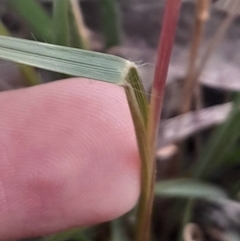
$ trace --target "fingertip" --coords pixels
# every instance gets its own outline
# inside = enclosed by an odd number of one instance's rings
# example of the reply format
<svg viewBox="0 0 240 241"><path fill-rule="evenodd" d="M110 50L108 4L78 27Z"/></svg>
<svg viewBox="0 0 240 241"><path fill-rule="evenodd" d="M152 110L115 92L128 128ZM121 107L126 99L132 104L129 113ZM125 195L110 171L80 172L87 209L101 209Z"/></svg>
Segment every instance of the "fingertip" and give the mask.
<svg viewBox="0 0 240 241"><path fill-rule="evenodd" d="M136 203L139 195L140 177L140 164L135 135L130 113L124 91L121 87L86 79L75 78L20 90L7 92L0 95L0 101L2 105L2 110L0 114L0 148L5 149L0 154L0 183L4 185L5 205L0 206L0 216L9 218L0 220L0 235L7 238L19 238L42 235L73 227L89 225L110 220L119 216L130 210Z"/></svg>

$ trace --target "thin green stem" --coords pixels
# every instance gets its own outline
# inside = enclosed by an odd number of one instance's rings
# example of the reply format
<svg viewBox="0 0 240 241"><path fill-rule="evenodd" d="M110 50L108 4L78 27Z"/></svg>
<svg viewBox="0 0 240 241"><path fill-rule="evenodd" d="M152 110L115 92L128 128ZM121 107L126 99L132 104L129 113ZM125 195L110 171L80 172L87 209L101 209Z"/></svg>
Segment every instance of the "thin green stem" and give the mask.
<svg viewBox="0 0 240 241"><path fill-rule="evenodd" d="M140 198L138 206L137 214L136 233L136 240L141 240L142 232L143 232L142 228L149 227L148 223L146 227L146 222L149 222L149 219L145 219L145 217L148 217L149 209L150 192L149 188L151 185L151 172L149 164L149 151L147 143L147 135L146 130L149 112L147 100L146 96L143 93L143 87L140 82L137 73L136 69L132 68L128 75L126 80L128 84L125 86L125 90L135 129L138 145L139 152L141 161L141 191ZM150 230L145 230L148 232Z"/></svg>

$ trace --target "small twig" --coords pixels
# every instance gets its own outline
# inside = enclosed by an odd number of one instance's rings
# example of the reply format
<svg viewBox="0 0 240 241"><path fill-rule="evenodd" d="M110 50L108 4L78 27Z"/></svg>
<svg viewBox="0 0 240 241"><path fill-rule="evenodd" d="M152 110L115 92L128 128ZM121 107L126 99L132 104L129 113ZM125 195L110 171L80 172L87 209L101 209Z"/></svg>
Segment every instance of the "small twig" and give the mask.
<svg viewBox="0 0 240 241"><path fill-rule="evenodd" d="M232 109L232 103L227 103L225 104L218 105L211 107L205 108L201 110L193 112L189 112L167 120L162 121L160 127L158 135L159 136L157 146L159 148L163 147L172 143L177 142L183 140L197 132L211 127L220 124L225 121L229 114Z"/></svg>

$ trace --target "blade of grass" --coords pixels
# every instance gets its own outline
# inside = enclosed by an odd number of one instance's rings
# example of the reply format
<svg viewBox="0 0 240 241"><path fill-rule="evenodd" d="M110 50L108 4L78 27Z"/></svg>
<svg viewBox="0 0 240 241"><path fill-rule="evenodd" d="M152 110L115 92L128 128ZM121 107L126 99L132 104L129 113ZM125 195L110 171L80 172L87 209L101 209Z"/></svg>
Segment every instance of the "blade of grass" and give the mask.
<svg viewBox="0 0 240 241"><path fill-rule="evenodd" d="M196 66L197 59L203 35L204 28L205 24L209 18L210 4L210 0L198 0L196 6L195 23L193 37L190 52L189 60L188 64L186 77L184 80L182 95L182 104L180 112L182 114L187 113L191 108L192 104L192 100L194 100L195 108L196 110L200 110L202 106L202 90L197 78L195 78ZM197 160L199 155L202 144L202 139L200 134L198 133L194 139L195 145L195 155ZM186 147L184 147L184 143L179 143L179 146L181 146L181 159L183 159L185 154Z"/></svg>
<svg viewBox="0 0 240 241"><path fill-rule="evenodd" d="M197 133L206 129L212 128L212 127L223 123L227 118L232 108L232 103L226 103L224 104L216 105L212 107L205 108L199 111L192 111L185 114L174 117L167 120L163 120L161 123L158 135L159 136L158 147L159 149L167 145L181 141Z"/></svg>
<svg viewBox="0 0 240 241"><path fill-rule="evenodd" d="M185 240L184 239L184 229L189 222L191 221L192 217L193 206L194 202L193 199L189 198L188 199L185 206L183 214L183 217L181 223L181 231L178 238L179 241L187 241Z"/></svg>
<svg viewBox="0 0 240 241"><path fill-rule="evenodd" d="M200 76L208 62L212 53L213 53L216 48L226 32L226 31L232 22L234 18L235 18L237 13L236 9L238 9L239 2L230 0L229 2L228 0L227 11L228 9L227 15L218 28L216 32L209 43L207 48L196 71L194 76L193 81L196 82L196 81Z"/></svg>
<svg viewBox="0 0 240 241"><path fill-rule="evenodd" d="M235 15L240 14L240 2L235 0L219 0L213 5L218 8L222 10L226 11L231 14Z"/></svg>
<svg viewBox="0 0 240 241"><path fill-rule="evenodd" d="M211 184L196 180L197 179L185 179L181 178L183 179L177 179L157 182L155 190L156 195L157 195L169 198L194 198L227 198L227 196L224 191L219 188L218 187Z"/></svg>
<svg viewBox="0 0 240 241"><path fill-rule="evenodd" d="M120 22L119 13L117 9L117 1L115 0L100 0L101 16L101 20L103 33L105 38L105 48L107 49L111 47L119 45L121 41L120 30Z"/></svg>
<svg viewBox="0 0 240 241"><path fill-rule="evenodd" d="M205 149L203 150L199 160L196 164L194 168L195 169L194 173L194 177L200 178L201 177L207 177L215 168L220 166L224 161L227 157L229 153L229 150L231 150L232 146L236 144L240 137L240 126L239 122L240 116L239 104L239 100L237 100L231 114L226 122L216 130L216 131L211 137L211 138L207 144Z"/></svg>
<svg viewBox="0 0 240 241"><path fill-rule="evenodd" d="M120 218L118 219L117 219L111 222L111 241L120 241L127 240L127 237L125 231L124 233L124 228L121 218Z"/></svg>
<svg viewBox="0 0 240 241"><path fill-rule="evenodd" d="M36 72L32 67L20 64L18 64L18 67L21 72L24 76L26 81L27 86L31 86L36 85L41 83L41 81L38 76ZM10 34L7 29L0 20L0 35L9 36Z"/></svg>
<svg viewBox="0 0 240 241"><path fill-rule="evenodd" d="M162 27L158 49L157 54L157 58L153 84L151 93L150 106L150 117L148 125L149 142L150 146L155 147L156 135L158 128L162 106L165 85L171 53L174 41L176 28L180 9L181 5L181 0L167 0L166 3L163 21Z"/></svg>
<svg viewBox="0 0 240 241"><path fill-rule="evenodd" d="M7 36L11 35L10 34L7 29L1 21L0 22L0 35Z"/></svg>
<svg viewBox="0 0 240 241"><path fill-rule="evenodd" d="M51 235L41 239L41 241L62 241L69 240L84 241L88 241L90 240L86 237L85 236L80 228L76 228L78 229L74 229L66 231Z"/></svg>
<svg viewBox="0 0 240 241"><path fill-rule="evenodd" d="M202 38L205 23L208 19L209 17L209 13L210 1L208 0L198 0L197 2L196 11L197 9L195 20L195 26L193 35L193 39L191 47L189 61L187 71L187 75L184 82L184 86L182 98L182 106L181 113L185 113L189 111L191 107L191 103L194 91L196 87L197 83L196 79L194 78L196 66L196 62L200 45Z"/></svg>
<svg viewBox="0 0 240 241"><path fill-rule="evenodd" d="M71 21L70 22L71 42L71 46L74 47L84 49L91 49L91 47L89 33L84 23L83 17L80 6L79 5L78 0L70 0L69 4L70 4L71 11L70 18L73 20Z"/></svg>
<svg viewBox="0 0 240 241"><path fill-rule="evenodd" d="M54 39L54 43L58 45L66 46L70 46L69 31L69 1L63 0L54 0L53 3L53 25Z"/></svg>
<svg viewBox="0 0 240 241"><path fill-rule="evenodd" d="M40 68L73 76L78 76L113 83L123 86L127 84L126 77L130 69L136 69L136 64L122 58L106 54L60 46L20 39L10 37L0 36L0 58L7 60ZM138 92L141 93L142 90Z"/></svg>
<svg viewBox="0 0 240 241"><path fill-rule="evenodd" d="M24 76L25 77L27 86L32 86L37 85L42 83L42 82L38 75L33 67L25 65L19 64L18 63L18 67Z"/></svg>
<svg viewBox="0 0 240 241"><path fill-rule="evenodd" d="M174 41L175 36L175 32L179 14L181 4L181 0L167 0L165 8L162 27L158 49L157 56L157 60L153 85L151 95L149 114L149 118L147 124L147 150L148 154L147 157L148 163L145 171L141 174L146 176L142 178L142 186L146 189L141 193L143 194L140 199L138 215L137 221L136 240L139 241L145 241L149 240L150 226L151 215L153 202L154 193L155 171L155 158L156 140L160 116L162 104L164 89L167 75L171 52Z"/></svg>
<svg viewBox="0 0 240 241"><path fill-rule="evenodd" d="M219 163L220 169L221 167L225 168L229 168L237 165L238 164L239 164L240 151L240 147L238 142L236 142L236 143L229 147L226 151L226 155L224 159L223 159L221 163ZM219 168L217 165L216 168Z"/></svg>
<svg viewBox="0 0 240 241"><path fill-rule="evenodd" d="M7 2L11 8L15 10L19 15L23 17L30 28L35 38L42 41L46 42L51 43L53 38L51 30L52 24L50 17L48 16L46 12L36 0L8 0Z"/></svg>

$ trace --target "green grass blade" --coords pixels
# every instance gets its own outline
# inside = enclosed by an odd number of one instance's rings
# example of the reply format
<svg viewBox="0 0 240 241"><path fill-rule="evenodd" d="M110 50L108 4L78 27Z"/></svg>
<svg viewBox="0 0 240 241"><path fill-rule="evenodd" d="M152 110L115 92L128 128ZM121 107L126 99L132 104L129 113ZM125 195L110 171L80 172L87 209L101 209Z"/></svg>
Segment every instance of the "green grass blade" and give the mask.
<svg viewBox="0 0 240 241"><path fill-rule="evenodd" d="M227 198L226 194L219 188L211 184L199 181L195 179L176 179L172 180L164 181L157 182L155 190L155 194L158 195L166 197L185 198Z"/></svg>
<svg viewBox="0 0 240 241"><path fill-rule="evenodd" d="M205 149L203 149L202 153L199 159L194 168L194 176L198 178L201 177L206 177L210 175L216 168L221 166L228 159L229 151L236 144L240 137L240 123L239 121L240 119L239 100L237 105L236 103L228 119L224 124L220 126L212 136L210 140L207 144Z"/></svg>
<svg viewBox="0 0 240 241"><path fill-rule="evenodd" d="M187 224L191 222L193 214L194 199L188 199L185 206L182 219L181 222L181 230L184 230L184 228ZM180 231L179 236L177 240L182 241L186 241L183 238L183 233L181 232Z"/></svg>
<svg viewBox="0 0 240 241"><path fill-rule="evenodd" d="M42 83L42 82L38 75L33 67L25 65L19 64L18 63L18 67L23 75L25 77L27 86L32 86L37 85Z"/></svg>
<svg viewBox="0 0 240 241"><path fill-rule="evenodd" d="M30 28L35 38L42 41L47 42L52 42L52 33L51 31L52 23L50 18L45 11L41 6L36 0L9 0L7 1L9 5L12 9L13 9L22 17L23 17Z"/></svg>
<svg viewBox="0 0 240 241"><path fill-rule="evenodd" d="M124 85L127 83L125 79L128 73L131 68L136 68L135 64L125 59L110 55L89 51L54 45L27 40L24 40L10 37L0 36L0 58L7 60L32 66L69 75L74 76L78 76L113 83L120 85Z"/></svg>
<svg viewBox="0 0 240 241"><path fill-rule="evenodd" d="M105 47L108 48L119 45L121 41L120 26L120 22L119 13L117 9L117 1L115 0L100 0L101 16L102 28L105 39Z"/></svg>
<svg viewBox="0 0 240 241"><path fill-rule="evenodd" d="M38 76L36 72L32 67L20 64L19 63L18 67L23 75L24 75L26 82L27 85L30 86L36 85L41 83L42 82ZM7 29L0 20L0 35L9 36L10 34Z"/></svg>
<svg viewBox="0 0 240 241"><path fill-rule="evenodd" d="M3 24L0 19L0 35L9 36L9 33L7 29Z"/></svg>
<svg viewBox="0 0 240 241"><path fill-rule="evenodd" d="M141 113L141 117L143 118L143 123L145 127L147 127L148 115L148 103L147 99L143 85L141 81L139 81L140 77L139 76L136 68L132 68L126 78L126 80L130 85L132 88L133 93L131 94L135 96L137 101L138 107Z"/></svg>
<svg viewBox="0 0 240 241"><path fill-rule="evenodd" d="M82 230L79 228L75 228L77 229L73 229L61 232L56 234L50 235L46 237L41 239L41 241L61 241L70 240L89 241L89 239L84 235Z"/></svg>
<svg viewBox="0 0 240 241"><path fill-rule="evenodd" d="M125 230L124 231L124 226L121 218L119 218L117 219L112 221L111 224L111 241L120 241L127 240L127 236Z"/></svg>
<svg viewBox="0 0 240 241"><path fill-rule="evenodd" d="M54 39L54 43L58 45L66 46L70 46L69 31L70 30L69 27L69 1L63 0L54 0L53 3L53 25Z"/></svg>
<svg viewBox="0 0 240 241"><path fill-rule="evenodd" d="M89 32L85 26L84 21L81 10L78 0L71 0L69 1L70 7L70 32L71 40L70 38L71 44L71 46L74 47L84 49L91 49L90 44Z"/></svg>

